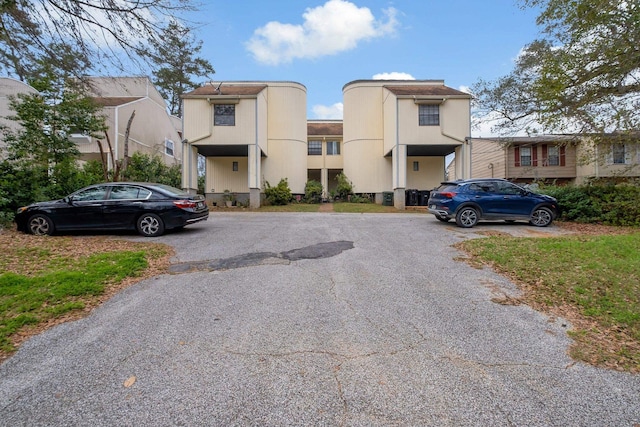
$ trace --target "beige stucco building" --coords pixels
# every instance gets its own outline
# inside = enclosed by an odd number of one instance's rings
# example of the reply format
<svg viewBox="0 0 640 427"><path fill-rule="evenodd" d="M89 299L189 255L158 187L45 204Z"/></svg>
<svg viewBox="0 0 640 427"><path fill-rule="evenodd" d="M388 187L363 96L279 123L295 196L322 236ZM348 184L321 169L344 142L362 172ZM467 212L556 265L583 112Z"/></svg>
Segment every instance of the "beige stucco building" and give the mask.
<svg viewBox="0 0 640 427"><path fill-rule="evenodd" d="M166 103L149 78L144 77L90 77L86 79L90 88L90 92L97 104L101 106L101 112L106 118L107 132L113 151L113 158L108 151L107 138L95 138L82 134L74 134L71 139L77 144L83 161L100 159L100 149L97 141L101 141L109 166L113 167L113 159L120 160L124 158L126 133L128 124L132 116L128 139L128 156L136 152L160 157L168 167L181 161L182 151L181 120L168 114Z"/></svg>
<svg viewBox="0 0 640 427"><path fill-rule="evenodd" d="M405 190L411 188L425 190L433 188L444 178L446 156L455 152L461 176L469 176L470 168L467 142L470 135L470 95L445 86L442 80L391 81L387 80L358 80L343 86L344 120L306 120L306 89L302 84L291 82L229 82L208 84L183 96L184 107L183 130L186 141L183 174L183 186L194 192L197 187L197 154L206 156L205 196L211 201L219 201L225 190L235 193L239 200L248 200L251 207L258 207L266 184L275 185L285 177L293 194L304 194L305 183L311 179L321 182L326 195L335 187L335 177L342 171L353 184L354 192L373 195L380 203L385 192L394 192L394 205L401 210L405 207Z"/></svg>

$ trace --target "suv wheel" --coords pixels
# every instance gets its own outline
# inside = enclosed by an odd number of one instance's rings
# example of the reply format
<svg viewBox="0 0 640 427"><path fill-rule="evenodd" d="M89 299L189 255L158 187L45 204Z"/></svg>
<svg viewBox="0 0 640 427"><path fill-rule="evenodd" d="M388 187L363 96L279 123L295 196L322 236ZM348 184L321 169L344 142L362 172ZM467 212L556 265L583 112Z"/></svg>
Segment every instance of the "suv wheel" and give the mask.
<svg viewBox="0 0 640 427"><path fill-rule="evenodd" d="M535 226L541 227L545 227L552 223L553 215L552 211L548 208L544 207L539 207L534 210L531 215L530 223Z"/></svg>
<svg viewBox="0 0 640 427"><path fill-rule="evenodd" d="M460 227L466 228L470 228L474 226L478 223L479 217L478 211L471 207L463 207L457 212L456 217L456 224Z"/></svg>

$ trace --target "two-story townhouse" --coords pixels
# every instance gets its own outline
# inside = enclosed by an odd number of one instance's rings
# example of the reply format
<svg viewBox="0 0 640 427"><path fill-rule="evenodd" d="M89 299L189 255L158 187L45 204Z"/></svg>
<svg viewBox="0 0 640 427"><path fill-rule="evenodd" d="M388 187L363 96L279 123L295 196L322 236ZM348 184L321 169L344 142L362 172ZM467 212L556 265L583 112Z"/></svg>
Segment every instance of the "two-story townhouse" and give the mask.
<svg viewBox="0 0 640 427"><path fill-rule="evenodd" d="M455 153L459 177L468 177L470 172L468 141L470 134L470 95L446 86L443 80L406 80L396 81L374 80L358 80L343 86L344 108L344 171L358 193L374 193L377 201L381 203L383 192L394 191L394 206L399 209L405 209L405 189L429 190L436 186L445 178L445 156Z"/></svg>
<svg viewBox="0 0 640 427"><path fill-rule="evenodd" d="M90 94L101 109L100 114L105 116L108 138L112 146L113 159L109 151L106 137L97 139L80 133L72 135L72 139L78 146L83 161L100 159L101 153L98 141L102 144L105 155L111 167L114 160L124 159L126 134L128 129L128 156L137 152L159 157L169 166L181 162L182 151L181 120L168 113L166 103L158 91L147 76L141 77L86 77Z"/></svg>
<svg viewBox="0 0 640 427"><path fill-rule="evenodd" d="M220 202L226 189L233 193L241 201L249 200L250 207L259 207L266 184L274 185L286 177L293 194L303 194L306 182L311 179L321 182L326 196L335 188L337 175L343 171L352 184L356 193L374 194L377 202L382 203L384 193L394 191L394 205L402 210L405 202L405 188L431 189L444 178L445 156L455 153L459 160L459 174L468 176L470 169L467 141L470 134L470 95L445 86L443 80L358 80L343 86L344 120L306 120L306 87L296 82L234 82L210 83L183 96L185 150L182 186L194 192L197 185L197 154L206 156L205 195L209 201Z"/></svg>
<svg viewBox="0 0 640 427"><path fill-rule="evenodd" d="M488 138L470 138L471 166L471 178L504 178L514 182L527 183L543 180L560 184L571 183L580 184L592 179L626 179L640 176L640 145L632 137L625 141L621 141L613 135L608 135L604 138L595 139L587 135L542 135L528 137ZM452 169L448 171L449 179L459 178Z"/></svg>
<svg viewBox="0 0 640 427"><path fill-rule="evenodd" d="M263 190L267 184L275 187L281 179L286 178L290 189L296 194L303 194L307 178L307 157L306 89L303 85L293 82L219 82L205 85L183 96L183 126L186 143L183 157L187 163L183 168L183 187L191 191L197 190L197 154L203 155L206 159L205 196L208 201L219 202L226 190L236 194L239 201L244 202L248 200L251 207L260 207Z"/></svg>

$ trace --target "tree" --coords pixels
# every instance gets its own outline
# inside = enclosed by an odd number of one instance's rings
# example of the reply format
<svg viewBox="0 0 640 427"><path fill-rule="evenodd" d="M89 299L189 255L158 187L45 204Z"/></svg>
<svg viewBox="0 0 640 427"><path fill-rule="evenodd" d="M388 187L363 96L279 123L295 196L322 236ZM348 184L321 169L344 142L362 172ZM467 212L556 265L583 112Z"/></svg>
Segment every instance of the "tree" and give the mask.
<svg viewBox="0 0 640 427"><path fill-rule="evenodd" d="M163 36L160 40L152 41L152 45L154 49L152 60L156 67L154 71L154 83L164 98L168 101L170 113L178 117L182 117L182 110L181 95L200 86L198 82L193 81L193 77L208 77L215 72L209 61L198 56L203 43L194 39L191 34L190 30L173 19L163 31Z"/></svg>
<svg viewBox="0 0 640 427"><path fill-rule="evenodd" d="M56 52L50 47L64 43L71 45L74 50L97 66L104 64L109 68L117 67L121 70L125 70L124 58L131 60L148 57L149 52L148 45L160 39L162 34L162 22L174 18L177 13L194 10L190 0L95 0L90 2L82 0L0 0L0 67L5 73L23 80L27 79L31 66L37 58L46 58L53 62L59 61ZM67 68L73 64L66 63ZM71 67L66 71L74 71Z"/></svg>
<svg viewBox="0 0 640 427"><path fill-rule="evenodd" d="M483 117L497 117L499 121L495 129L504 134L524 130L530 133L538 132L571 133L579 132L600 135L616 133L623 139L630 133L640 128L640 117L637 113L640 103L640 33L640 6L637 1L613 0L521 0L523 7L540 7L541 11L536 23L542 27L543 38L526 46L517 61L511 74L491 82L481 81L473 87Z"/></svg>
<svg viewBox="0 0 640 427"><path fill-rule="evenodd" d="M76 161L79 155L77 147L69 138L71 133L82 132L95 136L105 131L104 118L98 115L98 107L82 93L75 80L59 77L53 69L43 62L38 69L40 77L29 82L40 93L34 94L21 94L10 101L9 106L16 113L8 118L20 123L18 130L2 129L6 145L7 158L2 163L3 177L1 186L12 189L8 193L12 199L7 205L12 207L37 200L50 199L60 197L75 189L84 182Z"/></svg>

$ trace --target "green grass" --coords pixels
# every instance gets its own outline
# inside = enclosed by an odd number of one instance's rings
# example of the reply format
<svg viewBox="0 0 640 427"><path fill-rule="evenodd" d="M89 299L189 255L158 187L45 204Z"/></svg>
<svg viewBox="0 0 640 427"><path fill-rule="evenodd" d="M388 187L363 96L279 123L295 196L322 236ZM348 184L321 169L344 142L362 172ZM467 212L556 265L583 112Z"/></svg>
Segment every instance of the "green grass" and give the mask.
<svg viewBox="0 0 640 427"><path fill-rule="evenodd" d="M373 203L355 203L342 202L333 204L333 209L335 212L346 213L395 213L408 212L406 211L398 211L395 207L391 206L385 206Z"/></svg>
<svg viewBox="0 0 640 427"><path fill-rule="evenodd" d="M465 241L458 245L476 259L488 264L524 285L526 302L538 307L556 308L561 307L572 307L582 318L585 329L577 328L571 334L577 342L572 351L573 356L593 363L620 366L640 372L640 233L623 235L605 235L552 238L518 238L499 236Z"/></svg>
<svg viewBox="0 0 640 427"><path fill-rule="evenodd" d="M124 278L134 276L147 267L146 253L141 251L110 252L92 255L75 260L58 257L46 260L50 251L45 249L32 248L16 252L29 257L29 261L39 261L43 270L32 276L8 272L0 273L0 351L11 352L14 348L10 337L26 325L34 325L85 307L85 298L101 295L108 284L121 282Z"/></svg>

